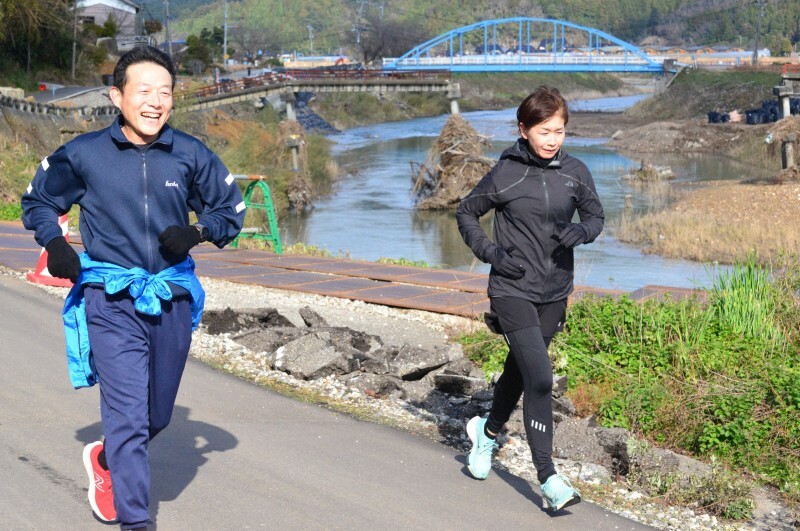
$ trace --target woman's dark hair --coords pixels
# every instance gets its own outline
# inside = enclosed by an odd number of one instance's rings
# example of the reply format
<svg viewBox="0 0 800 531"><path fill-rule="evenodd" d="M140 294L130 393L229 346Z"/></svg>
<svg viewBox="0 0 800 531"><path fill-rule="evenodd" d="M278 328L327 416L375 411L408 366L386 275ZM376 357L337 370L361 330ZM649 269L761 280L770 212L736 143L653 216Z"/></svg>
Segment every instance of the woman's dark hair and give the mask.
<svg viewBox="0 0 800 531"><path fill-rule="evenodd" d="M113 85L122 91L127 81L126 75L128 67L135 64L146 62L154 63L165 68L170 74L172 81L172 87L174 88L176 76L176 68L171 58L167 54L152 46L143 46L132 49L121 56L114 69L113 78Z"/></svg>
<svg viewBox="0 0 800 531"><path fill-rule="evenodd" d="M569 116L567 102L560 93L558 89L545 86L539 86L522 101L517 111L517 122L522 123L525 128L529 128L533 126L548 120L560 112L566 126Z"/></svg>

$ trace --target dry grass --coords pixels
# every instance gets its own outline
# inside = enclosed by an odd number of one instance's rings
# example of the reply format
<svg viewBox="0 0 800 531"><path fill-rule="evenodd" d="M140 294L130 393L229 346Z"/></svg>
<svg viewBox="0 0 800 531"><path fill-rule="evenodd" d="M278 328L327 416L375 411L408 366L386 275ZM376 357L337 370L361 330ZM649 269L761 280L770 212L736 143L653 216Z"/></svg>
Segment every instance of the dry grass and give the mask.
<svg viewBox="0 0 800 531"><path fill-rule="evenodd" d="M614 396L615 392L613 386L613 382L607 381L592 383L586 383L582 382L572 389L568 390L566 394L576 408L576 415L581 418L585 418L594 414L598 411L600 406L609 399Z"/></svg>
<svg viewBox="0 0 800 531"><path fill-rule="evenodd" d="M617 234L620 240L642 246L644 252L704 262L734 263L753 251L757 252L758 260L766 262L777 258L781 252L796 254L800 252L800 227L796 224L800 216L800 184L786 184L773 186L731 183L717 183L688 194L669 209L647 214L640 217L623 216Z"/></svg>
<svg viewBox="0 0 800 531"><path fill-rule="evenodd" d="M0 203L17 202L34 175L39 164L40 160L28 144L0 137L0 151L2 155L0 159Z"/></svg>

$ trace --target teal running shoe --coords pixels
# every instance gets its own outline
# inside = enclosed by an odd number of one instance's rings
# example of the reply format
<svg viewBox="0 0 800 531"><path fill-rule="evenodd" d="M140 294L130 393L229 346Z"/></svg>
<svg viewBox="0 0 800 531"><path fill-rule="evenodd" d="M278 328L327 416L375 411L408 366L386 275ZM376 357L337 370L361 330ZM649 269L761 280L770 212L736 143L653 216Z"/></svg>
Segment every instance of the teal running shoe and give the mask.
<svg viewBox="0 0 800 531"><path fill-rule="evenodd" d="M467 465L468 469L474 478L481 480L486 479L491 469L491 465L492 453L498 446L495 440L486 436L484 429L487 419L482 418L475 416L467 423L466 430L468 435L473 445L467 459Z"/></svg>
<svg viewBox="0 0 800 531"><path fill-rule="evenodd" d="M580 493L572 486L568 479L560 475L556 474L550 477L541 487L542 494L544 501L551 510L557 511L576 504L581 501Z"/></svg>

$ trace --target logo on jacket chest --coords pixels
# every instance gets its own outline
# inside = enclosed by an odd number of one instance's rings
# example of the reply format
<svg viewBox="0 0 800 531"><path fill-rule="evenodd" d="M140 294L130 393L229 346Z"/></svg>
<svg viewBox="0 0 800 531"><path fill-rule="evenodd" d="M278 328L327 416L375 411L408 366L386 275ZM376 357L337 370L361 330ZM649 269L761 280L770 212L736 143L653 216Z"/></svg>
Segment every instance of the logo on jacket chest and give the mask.
<svg viewBox="0 0 800 531"><path fill-rule="evenodd" d="M172 181L166 180L165 183L165 187L172 187L179 188L179 183L178 185L177 181Z"/></svg>

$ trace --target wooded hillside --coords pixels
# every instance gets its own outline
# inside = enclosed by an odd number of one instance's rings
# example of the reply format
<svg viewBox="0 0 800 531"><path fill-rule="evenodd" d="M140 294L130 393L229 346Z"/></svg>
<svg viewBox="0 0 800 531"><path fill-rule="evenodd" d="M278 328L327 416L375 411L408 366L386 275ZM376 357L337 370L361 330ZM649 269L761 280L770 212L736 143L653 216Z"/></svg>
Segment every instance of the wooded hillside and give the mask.
<svg viewBox="0 0 800 531"><path fill-rule="evenodd" d="M735 45L749 49L753 47L759 15L759 3L752 0L569 0L392 0L379 2L360 0L297 0L293 2L278 0L228 0L230 39L236 40L238 34L260 32L263 48L309 53L312 41L316 52L327 50L336 52L342 47L354 46L357 39L375 39L377 34L391 32L394 40L413 45L452 29L487 19L523 16L559 19L596 28L633 43L654 37L665 45ZM763 0L760 47L770 47L774 55L790 51L800 39L800 2L793 0ZM174 35L198 34L202 29L223 25L223 0L171 0L170 5ZM163 1L147 0L146 5L154 16L163 15Z"/></svg>

